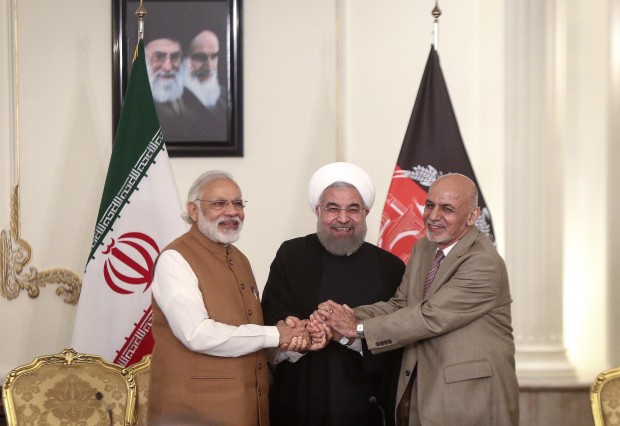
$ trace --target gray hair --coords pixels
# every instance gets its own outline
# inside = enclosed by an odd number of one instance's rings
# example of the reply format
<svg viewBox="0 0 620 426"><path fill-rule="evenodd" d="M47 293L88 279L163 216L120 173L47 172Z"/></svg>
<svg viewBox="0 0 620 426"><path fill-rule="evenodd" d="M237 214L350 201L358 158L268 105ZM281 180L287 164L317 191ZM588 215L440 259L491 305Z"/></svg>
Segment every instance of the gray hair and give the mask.
<svg viewBox="0 0 620 426"><path fill-rule="evenodd" d="M341 181L336 181L325 188L321 194L319 198L319 204L322 205L324 200L324 196L325 192L329 189L334 189L351 188L355 189L359 192L359 191L356 186L347 182ZM360 198L362 198L362 202L364 206L364 208L368 208L365 203L365 202L361 196L361 192L360 194Z"/></svg>
<svg viewBox="0 0 620 426"><path fill-rule="evenodd" d="M219 180L228 180L236 183L230 173L220 170L212 170L203 173L193 182L189 189L186 204L192 203L196 201L196 199L200 198L200 194L203 188L210 183ZM186 209L182 216L183 220L184 220L191 225L193 222L189 215L186 206Z"/></svg>

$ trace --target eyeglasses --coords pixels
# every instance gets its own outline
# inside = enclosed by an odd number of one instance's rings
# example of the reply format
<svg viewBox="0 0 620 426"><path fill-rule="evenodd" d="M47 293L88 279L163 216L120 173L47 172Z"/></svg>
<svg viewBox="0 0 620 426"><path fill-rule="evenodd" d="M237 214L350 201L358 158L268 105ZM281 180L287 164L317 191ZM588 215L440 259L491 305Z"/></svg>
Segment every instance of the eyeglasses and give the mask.
<svg viewBox="0 0 620 426"><path fill-rule="evenodd" d="M205 63L208 60L214 61L218 58L219 52L209 54L205 53L194 53L189 56L192 61Z"/></svg>
<svg viewBox="0 0 620 426"><path fill-rule="evenodd" d="M359 217L366 210L359 206L353 206L341 208L337 206L333 205L328 205L326 206L317 206L320 208L330 216L338 216L342 210L349 216L352 217Z"/></svg>
<svg viewBox="0 0 620 426"><path fill-rule="evenodd" d="M181 58L181 51L176 52L166 53L167 52L155 51L151 56L151 60L156 64L161 64L165 63L166 59L169 58L171 63L178 63Z"/></svg>
<svg viewBox="0 0 620 426"><path fill-rule="evenodd" d="M208 203L211 208L215 210L221 210L225 208L230 204L237 210L243 210L246 204L247 204L247 200L238 199L230 200L214 200L196 199L193 201L200 201Z"/></svg>

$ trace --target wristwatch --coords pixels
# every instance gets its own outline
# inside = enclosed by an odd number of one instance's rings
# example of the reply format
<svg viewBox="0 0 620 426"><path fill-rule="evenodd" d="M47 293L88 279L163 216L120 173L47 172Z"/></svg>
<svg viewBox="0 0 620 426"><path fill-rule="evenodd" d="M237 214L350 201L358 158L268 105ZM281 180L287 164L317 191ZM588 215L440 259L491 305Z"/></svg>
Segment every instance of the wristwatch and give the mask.
<svg viewBox="0 0 620 426"><path fill-rule="evenodd" d="M358 335L360 339L365 339L364 329L363 322L361 321L359 322L358 323L356 329Z"/></svg>

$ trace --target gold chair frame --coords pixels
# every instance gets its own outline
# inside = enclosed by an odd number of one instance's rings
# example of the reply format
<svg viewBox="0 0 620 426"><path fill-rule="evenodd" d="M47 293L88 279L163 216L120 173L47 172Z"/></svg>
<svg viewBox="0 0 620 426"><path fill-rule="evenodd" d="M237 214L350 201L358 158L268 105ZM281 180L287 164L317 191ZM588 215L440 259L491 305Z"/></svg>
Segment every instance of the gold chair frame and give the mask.
<svg viewBox="0 0 620 426"><path fill-rule="evenodd" d="M141 426L147 426L147 408L148 392L150 373L151 355L146 355L137 363L130 366L129 368L136 386L136 399L134 417L132 420L134 425Z"/></svg>
<svg viewBox="0 0 620 426"><path fill-rule="evenodd" d="M28 378L45 366L55 365L60 366L79 366L84 364L97 366L103 373L121 377L126 387L127 394L124 411L121 404L114 414L116 418L115 424L119 424L118 418L122 416L122 424L126 426L133 426L135 419L136 387L131 369L124 368L119 365L107 362L98 356L78 353L72 349L66 349L59 354L49 355L37 357L29 364L15 368L7 375L2 391L3 402L6 414L7 426L18 425L18 408L15 403L15 388L20 385L20 379ZM98 391L91 396L101 404L99 408L111 416L113 416L112 410L106 403L103 395Z"/></svg>
<svg viewBox="0 0 620 426"><path fill-rule="evenodd" d="M618 367L604 372L598 375L596 381L592 384L590 392L590 397L594 421L595 426L604 426L606 417L608 413L605 412L603 403L605 398L604 394L605 388L611 381L616 380L620 381L620 367ZM618 396L620 402L620 393Z"/></svg>

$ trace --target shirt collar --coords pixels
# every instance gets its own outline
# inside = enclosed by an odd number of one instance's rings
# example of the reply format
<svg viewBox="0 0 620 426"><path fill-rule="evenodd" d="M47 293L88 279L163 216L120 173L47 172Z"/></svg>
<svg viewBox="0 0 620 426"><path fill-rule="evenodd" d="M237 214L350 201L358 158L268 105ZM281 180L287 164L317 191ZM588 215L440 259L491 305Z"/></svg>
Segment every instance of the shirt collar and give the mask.
<svg viewBox="0 0 620 426"><path fill-rule="evenodd" d="M448 255L448 254L454 247L458 242L460 240L457 240L449 246L443 249L444 257ZM436 249L439 250L439 248Z"/></svg>

